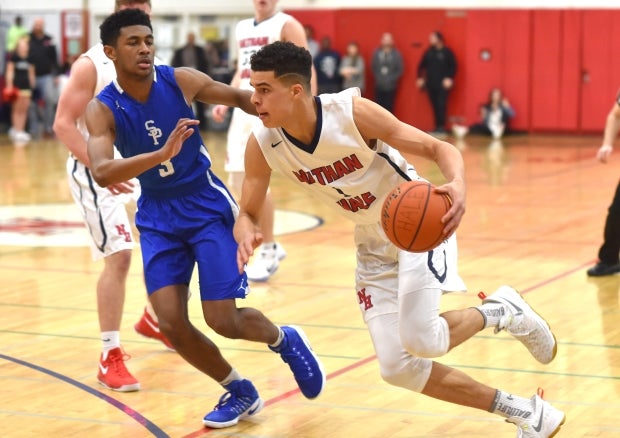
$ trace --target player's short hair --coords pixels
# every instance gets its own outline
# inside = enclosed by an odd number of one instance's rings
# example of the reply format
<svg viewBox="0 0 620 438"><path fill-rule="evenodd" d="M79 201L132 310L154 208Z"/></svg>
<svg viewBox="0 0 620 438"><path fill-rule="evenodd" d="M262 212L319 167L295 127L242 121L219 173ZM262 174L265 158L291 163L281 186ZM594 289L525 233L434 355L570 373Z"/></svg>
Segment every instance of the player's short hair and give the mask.
<svg viewBox="0 0 620 438"><path fill-rule="evenodd" d="M105 45L114 46L116 43L121 32L122 28L130 26L139 25L147 26L152 32L152 26L149 16L143 11L139 9L125 9L109 15L100 26L100 36L101 42Z"/></svg>
<svg viewBox="0 0 620 438"><path fill-rule="evenodd" d="M263 47L251 56L250 62L252 71L273 71L276 79L293 82L298 82L308 89L310 88L312 57L308 50L291 42L277 41Z"/></svg>
<svg viewBox="0 0 620 438"><path fill-rule="evenodd" d="M121 7L126 6L131 6L135 4L146 4L150 7L152 7L151 2L151 0L115 0L115 11L119 11Z"/></svg>

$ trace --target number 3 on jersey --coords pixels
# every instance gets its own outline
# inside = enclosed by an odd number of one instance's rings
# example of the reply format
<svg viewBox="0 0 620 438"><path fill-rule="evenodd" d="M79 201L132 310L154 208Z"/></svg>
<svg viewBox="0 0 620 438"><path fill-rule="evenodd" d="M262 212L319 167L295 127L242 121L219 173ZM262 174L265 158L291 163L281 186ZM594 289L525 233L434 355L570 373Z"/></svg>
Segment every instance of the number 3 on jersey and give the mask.
<svg viewBox="0 0 620 438"><path fill-rule="evenodd" d="M159 173L161 177L166 177L170 175L174 174L175 171L172 163L171 160L166 160L160 164L160 166L164 167L159 169Z"/></svg>

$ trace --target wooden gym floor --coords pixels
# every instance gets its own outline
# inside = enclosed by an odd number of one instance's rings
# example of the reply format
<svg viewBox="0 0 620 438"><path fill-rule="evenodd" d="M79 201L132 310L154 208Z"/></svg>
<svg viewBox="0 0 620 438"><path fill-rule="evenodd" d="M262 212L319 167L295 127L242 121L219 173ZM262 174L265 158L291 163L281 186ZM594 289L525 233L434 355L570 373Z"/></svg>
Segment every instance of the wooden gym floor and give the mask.
<svg viewBox="0 0 620 438"><path fill-rule="evenodd" d="M353 279L355 264L351 225L275 176L272 183L277 206L277 230L288 255L268 284L254 284L246 303L262 310L276 323L303 326L326 368L328 379L325 391L317 400L308 401L300 394L286 365L265 347L254 343L224 339L212 334L202 319L197 293L191 298L190 311L193 322L216 341L225 355L243 375L253 380L267 404L257 417L226 430L203 429L201 417L213 408L223 389L156 342L137 336L132 327L141 314L145 299L139 249L134 252L121 335L125 350L132 356L127 366L142 384L141 392L117 393L103 389L96 381L97 361L100 349L94 289L102 263L92 263L79 216L67 188L65 172L66 149L56 141L38 141L19 149L1 137L0 150L0 436L94 437L337 437L516 437L515 427L488 413L441 402L385 384L380 378L371 343L357 308ZM553 327L559 343L557 358L549 365L539 365L518 342L505 333L495 335L488 329L440 359L489 385L529 397L541 386L546 398L568 415L559 437L620 437L620 276L592 279L584 271L595 262L607 209L620 174L620 151L604 166L593 158L602 137L554 136L514 136L498 142L474 136L459 145L467 164L468 208L459 231L460 271L470 290L467 294L445 295L442 306L446 309L476 305L481 289L489 293L504 283L516 286ZM212 132L204 134L218 173L223 176L224 133ZM418 171L434 182L442 182L437 169L429 163L415 160Z"/></svg>

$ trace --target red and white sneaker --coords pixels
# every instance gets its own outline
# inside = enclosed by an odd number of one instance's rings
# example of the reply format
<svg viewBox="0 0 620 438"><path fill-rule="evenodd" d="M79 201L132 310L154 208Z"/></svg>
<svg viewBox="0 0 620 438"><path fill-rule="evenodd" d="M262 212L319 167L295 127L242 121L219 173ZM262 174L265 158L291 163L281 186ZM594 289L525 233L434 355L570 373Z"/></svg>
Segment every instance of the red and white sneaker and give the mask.
<svg viewBox="0 0 620 438"><path fill-rule="evenodd" d="M140 390L140 384L130 373L125 366L124 361L131 357L118 347L106 352L102 353L100 358L99 367L97 378L100 384L109 389L121 392L128 392Z"/></svg>
<svg viewBox="0 0 620 438"><path fill-rule="evenodd" d="M175 351L175 349L171 343L164 334L160 331L158 322L153 319L150 315L145 308L143 314L141 318L134 326L135 331L139 334L145 337L155 339L161 341L166 347L170 351Z"/></svg>

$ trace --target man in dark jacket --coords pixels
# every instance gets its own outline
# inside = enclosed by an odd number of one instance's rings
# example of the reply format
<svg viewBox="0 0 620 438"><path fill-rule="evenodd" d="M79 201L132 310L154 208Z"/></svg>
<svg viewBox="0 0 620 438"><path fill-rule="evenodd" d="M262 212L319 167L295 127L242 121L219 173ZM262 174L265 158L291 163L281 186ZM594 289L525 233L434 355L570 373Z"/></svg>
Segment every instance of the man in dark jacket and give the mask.
<svg viewBox="0 0 620 438"><path fill-rule="evenodd" d="M29 41L29 55L35 67L36 84L29 114L29 131L36 136L45 135L53 136L53 125L57 100L56 79L59 72L58 60L56 47L52 40L52 37L44 32L44 27L45 23L43 18L36 18L33 23ZM42 121L42 127L39 125Z"/></svg>
<svg viewBox="0 0 620 438"><path fill-rule="evenodd" d="M427 91L433 110L435 128L432 134L442 137L447 135L446 126L447 103L450 90L452 89L457 66L454 54L445 44L443 36L440 32L436 31L430 33L429 40L430 45L424 53L418 65L417 82L418 87Z"/></svg>
<svg viewBox="0 0 620 438"><path fill-rule="evenodd" d="M186 45L178 49L174 52L171 64L172 67L190 67L208 74L208 63L205 49L203 47L196 45L195 41L196 37L194 32L189 32L187 35ZM201 130L207 130L207 119L205 115L206 105L201 102L195 101L194 104L196 109L195 111L197 120L199 120Z"/></svg>

